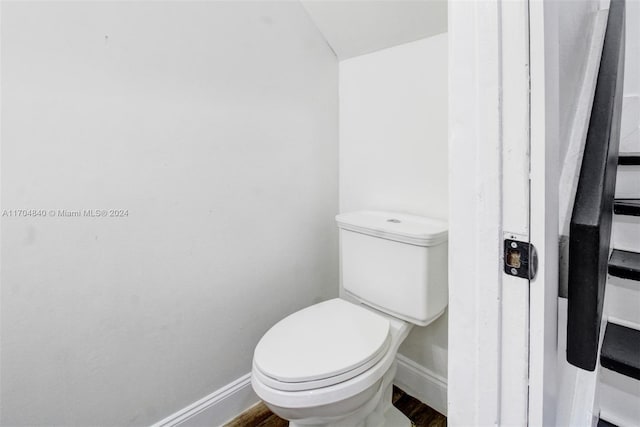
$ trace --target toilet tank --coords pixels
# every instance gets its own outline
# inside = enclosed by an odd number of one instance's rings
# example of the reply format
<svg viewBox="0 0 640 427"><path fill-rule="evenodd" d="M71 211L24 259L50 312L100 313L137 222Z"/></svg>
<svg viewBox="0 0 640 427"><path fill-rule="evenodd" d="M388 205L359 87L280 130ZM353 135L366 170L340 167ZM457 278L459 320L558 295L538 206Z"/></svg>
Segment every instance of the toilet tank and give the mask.
<svg viewBox="0 0 640 427"><path fill-rule="evenodd" d="M344 291L361 302L393 316L421 326L426 326L442 314L448 303L448 227L446 222L425 217L389 212L362 211L336 215L340 237L341 278Z"/></svg>

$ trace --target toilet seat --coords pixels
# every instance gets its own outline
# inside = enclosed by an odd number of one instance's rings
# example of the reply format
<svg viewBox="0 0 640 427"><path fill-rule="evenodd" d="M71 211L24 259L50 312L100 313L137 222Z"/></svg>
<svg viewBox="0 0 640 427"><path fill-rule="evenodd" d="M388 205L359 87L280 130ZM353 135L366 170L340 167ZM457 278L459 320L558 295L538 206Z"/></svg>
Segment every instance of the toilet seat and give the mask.
<svg viewBox="0 0 640 427"><path fill-rule="evenodd" d="M334 299L311 306L292 314L275 325L265 334L256 347L253 364L255 374L262 383L276 390L289 391L311 390L332 385L349 380L363 373L379 362L387 353L391 344L391 327L387 317L341 299Z"/></svg>
<svg viewBox="0 0 640 427"><path fill-rule="evenodd" d="M407 336L413 325L403 320L380 314L389 321L391 338L388 349L382 353L381 359L372 366L361 373L349 379L326 386L321 386L298 390L283 390L287 386L295 383L287 384L270 378L259 371L255 363L253 365L251 382L255 392L271 409L277 408L285 413L289 410L316 410L310 408L331 408L338 412L343 411L345 405L350 405L361 396L377 388L385 374L389 373L395 359L398 348ZM296 351L290 344L284 351ZM309 385L313 385L310 381Z"/></svg>

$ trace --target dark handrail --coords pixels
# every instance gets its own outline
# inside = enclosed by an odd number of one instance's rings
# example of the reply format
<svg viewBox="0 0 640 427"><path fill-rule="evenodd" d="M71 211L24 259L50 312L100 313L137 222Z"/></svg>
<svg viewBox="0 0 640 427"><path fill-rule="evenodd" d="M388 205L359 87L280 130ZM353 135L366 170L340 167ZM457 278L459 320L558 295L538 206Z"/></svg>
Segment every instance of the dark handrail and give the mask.
<svg viewBox="0 0 640 427"><path fill-rule="evenodd" d="M580 368L593 371L596 365L609 252L621 122L624 70L625 24L625 0L611 0L601 60L577 190L570 226L568 294L567 361Z"/></svg>

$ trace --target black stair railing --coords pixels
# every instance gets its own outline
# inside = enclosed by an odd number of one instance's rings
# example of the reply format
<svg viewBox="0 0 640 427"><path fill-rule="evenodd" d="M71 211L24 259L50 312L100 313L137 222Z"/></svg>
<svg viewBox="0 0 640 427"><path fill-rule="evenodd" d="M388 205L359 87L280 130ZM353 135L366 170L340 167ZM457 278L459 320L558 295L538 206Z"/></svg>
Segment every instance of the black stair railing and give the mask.
<svg viewBox="0 0 640 427"><path fill-rule="evenodd" d="M570 226L569 247L567 347L567 359L569 363L583 369L594 371L596 364L608 263L621 123L624 70L625 22L625 0L611 0L602 54L587 136Z"/></svg>

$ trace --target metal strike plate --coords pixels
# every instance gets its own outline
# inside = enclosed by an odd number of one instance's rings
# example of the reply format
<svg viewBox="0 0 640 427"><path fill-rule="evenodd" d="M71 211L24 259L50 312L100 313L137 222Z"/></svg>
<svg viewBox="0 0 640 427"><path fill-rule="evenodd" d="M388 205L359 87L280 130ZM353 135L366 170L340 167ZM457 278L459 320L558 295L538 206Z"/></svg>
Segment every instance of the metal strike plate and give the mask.
<svg viewBox="0 0 640 427"><path fill-rule="evenodd" d="M533 280L537 272L538 263L536 250L534 246L528 242L519 241L512 238L505 238L504 243L504 251L503 255L504 263L504 272L509 275L526 279Z"/></svg>

